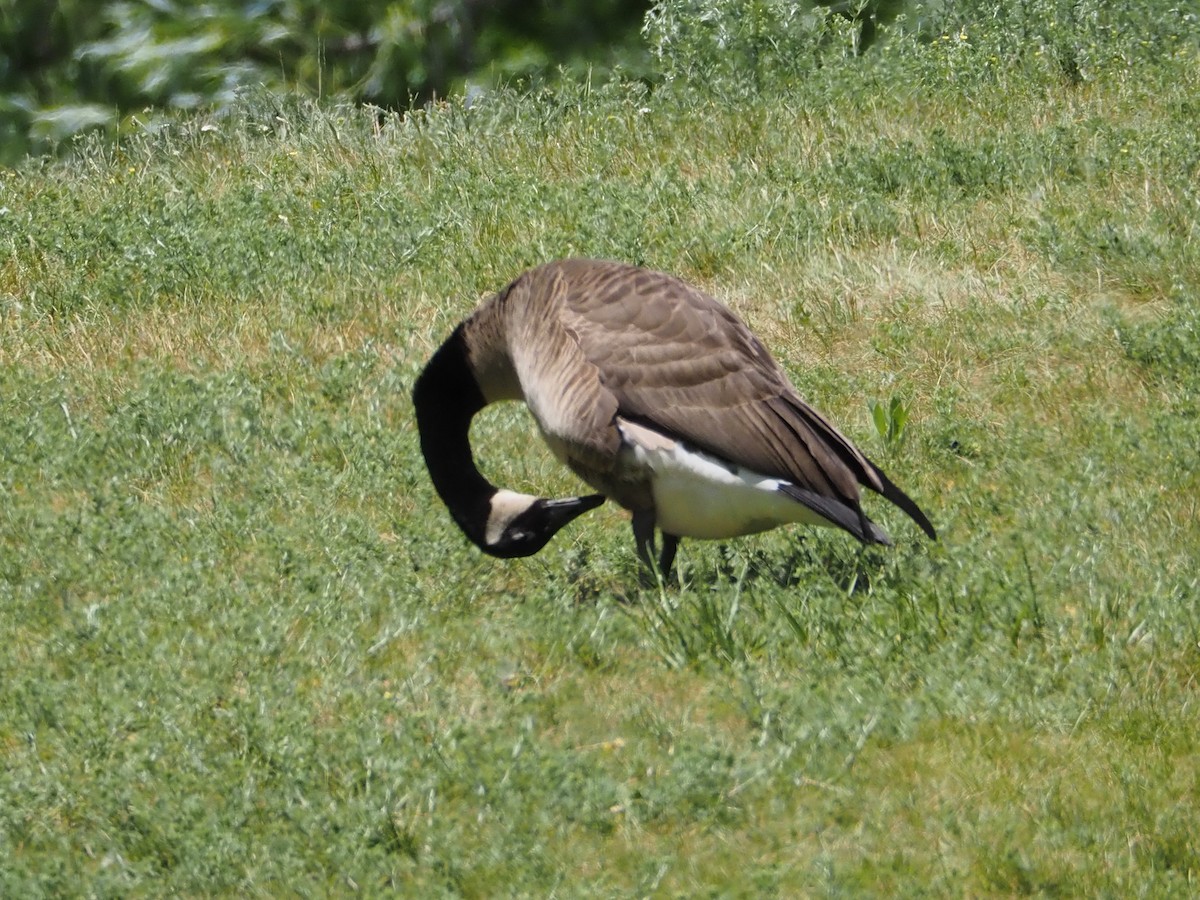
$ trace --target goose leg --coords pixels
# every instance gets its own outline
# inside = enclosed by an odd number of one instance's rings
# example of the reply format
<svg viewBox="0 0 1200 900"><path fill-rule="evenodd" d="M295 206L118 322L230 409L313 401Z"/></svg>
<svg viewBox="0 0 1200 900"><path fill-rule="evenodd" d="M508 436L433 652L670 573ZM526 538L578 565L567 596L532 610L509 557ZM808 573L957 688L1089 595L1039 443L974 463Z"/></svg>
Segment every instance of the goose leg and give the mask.
<svg viewBox="0 0 1200 900"><path fill-rule="evenodd" d="M655 530L656 518L653 510L638 510L633 513L632 523L638 555L649 578L647 583L652 585L655 571ZM657 569L664 583L669 578L680 539L676 536L663 532L662 552L657 559Z"/></svg>
<svg viewBox="0 0 1200 900"><path fill-rule="evenodd" d="M634 510L632 517L632 525L638 556L648 571L653 571L653 559L655 547L654 533L655 527L655 516L653 510L648 509Z"/></svg>
<svg viewBox="0 0 1200 900"><path fill-rule="evenodd" d="M662 550L659 562L659 568L665 581L669 578L680 539L676 536L664 532Z"/></svg>

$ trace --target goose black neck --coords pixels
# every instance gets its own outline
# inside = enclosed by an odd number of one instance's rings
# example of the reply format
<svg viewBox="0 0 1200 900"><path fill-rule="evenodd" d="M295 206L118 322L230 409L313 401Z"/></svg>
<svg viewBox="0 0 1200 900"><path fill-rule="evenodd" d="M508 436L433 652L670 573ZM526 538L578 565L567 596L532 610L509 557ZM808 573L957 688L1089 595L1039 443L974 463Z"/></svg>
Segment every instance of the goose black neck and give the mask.
<svg viewBox="0 0 1200 900"><path fill-rule="evenodd" d="M417 380L412 392L422 452L435 489L464 533L479 547L485 548L485 534L492 498L498 490L478 471L469 445L469 428L473 416L487 404L469 365L466 341L461 324L435 353Z"/></svg>

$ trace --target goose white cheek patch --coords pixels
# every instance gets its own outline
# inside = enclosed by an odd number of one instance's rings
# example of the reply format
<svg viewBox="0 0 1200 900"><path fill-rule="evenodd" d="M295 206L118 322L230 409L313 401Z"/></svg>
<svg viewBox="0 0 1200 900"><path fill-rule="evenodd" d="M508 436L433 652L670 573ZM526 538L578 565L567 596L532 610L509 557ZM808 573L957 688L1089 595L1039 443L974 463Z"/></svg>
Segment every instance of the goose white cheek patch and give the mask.
<svg viewBox="0 0 1200 900"><path fill-rule="evenodd" d="M486 524L485 539L492 546L501 540L507 528L517 516L525 512L538 498L501 488L492 498L490 513Z"/></svg>

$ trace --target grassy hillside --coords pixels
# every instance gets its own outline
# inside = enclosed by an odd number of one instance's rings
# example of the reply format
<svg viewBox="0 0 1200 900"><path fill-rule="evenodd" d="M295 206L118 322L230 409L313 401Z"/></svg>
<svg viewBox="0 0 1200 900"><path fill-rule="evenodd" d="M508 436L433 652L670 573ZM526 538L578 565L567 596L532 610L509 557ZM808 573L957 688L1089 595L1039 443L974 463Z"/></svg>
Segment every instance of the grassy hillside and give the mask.
<svg viewBox="0 0 1200 900"><path fill-rule="evenodd" d="M1190 896L1200 875L1200 731L1195 674L1200 663L1200 306L1200 67L1192 50L1089 72L1001 63L960 33L913 50L836 63L760 93L606 87L438 106L402 119L262 97L217 120L201 118L0 175L0 875L0 895L349 894L600 896L989 895ZM727 300L769 344L800 387L925 507L943 536L933 545L886 503L870 505L898 546L864 551L843 535L792 529L725 543L685 542L677 590L641 591L627 517L610 506L584 517L531 560L498 562L469 547L434 495L417 448L408 391L429 353L477 301L529 265L567 254L613 257L671 270ZM551 496L579 489L535 439L522 409L492 408L475 426L492 448L480 464L496 483ZM884 440L869 407L895 399L909 416L901 438Z"/></svg>

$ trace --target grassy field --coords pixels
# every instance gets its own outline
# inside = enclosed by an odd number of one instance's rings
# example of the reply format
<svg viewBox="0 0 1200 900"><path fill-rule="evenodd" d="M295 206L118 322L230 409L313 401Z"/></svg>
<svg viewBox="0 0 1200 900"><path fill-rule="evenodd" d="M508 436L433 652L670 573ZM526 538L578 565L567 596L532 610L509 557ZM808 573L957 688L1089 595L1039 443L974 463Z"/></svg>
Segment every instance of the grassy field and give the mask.
<svg viewBox="0 0 1200 900"><path fill-rule="evenodd" d="M0 896L336 895L396 889L415 896L1194 896L1200 876L1200 465L1200 66L1193 50L1090 72L1001 63L957 34L923 48L817 67L811 79L730 101L716 91L583 87L436 106L403 119L259 96L229 115L78 147L70 157L0 174ZM842 534L791 529L725 543L684 542L678 588L642 591L626 515L608 505L574 524L537 557L508 563L484 557L464 540L434 495L417 448L409 394L416 372L457 321L526 266L570 254L618 258L673 271L727 300L766 341L802 389L923 505L943 536L935 545L883 502L869 506L898 546L864 551ZM491 408L475 426L494 448L480 464L496 483L548 496L579 490L535 439L523 409ZM869 405L897 401L909 415L902 437L881 437Z"/></svg>

